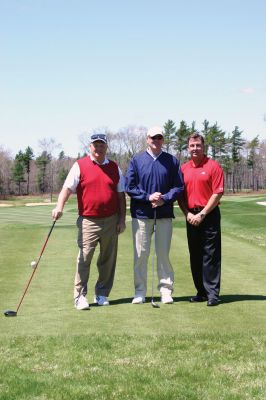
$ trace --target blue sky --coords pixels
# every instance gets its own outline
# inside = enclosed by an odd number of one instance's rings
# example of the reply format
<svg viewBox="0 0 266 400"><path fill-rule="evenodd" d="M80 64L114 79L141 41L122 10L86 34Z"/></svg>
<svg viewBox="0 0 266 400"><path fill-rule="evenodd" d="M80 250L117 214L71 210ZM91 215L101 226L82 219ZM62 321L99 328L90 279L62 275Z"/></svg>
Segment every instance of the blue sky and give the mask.
<svg viewBox="0 0 266 400"><path fill-rule="evenodd" d="M40 151L38 140L45 138L55 138L67 155L76 156L81 149L79 135L100 127L107 127L114 130L130 125L162 125L170 118L178 124L183 119L190 124L194 119L199 130L202 126L204 118L215 124L216 120L220 127L230 133L237 124L247 139L253 139L258 133L261 140L266 138L266 61L266 1L259 0L79 0L0 0L0 145L15 155L18 150L31 146L37 156Z"/></svg>

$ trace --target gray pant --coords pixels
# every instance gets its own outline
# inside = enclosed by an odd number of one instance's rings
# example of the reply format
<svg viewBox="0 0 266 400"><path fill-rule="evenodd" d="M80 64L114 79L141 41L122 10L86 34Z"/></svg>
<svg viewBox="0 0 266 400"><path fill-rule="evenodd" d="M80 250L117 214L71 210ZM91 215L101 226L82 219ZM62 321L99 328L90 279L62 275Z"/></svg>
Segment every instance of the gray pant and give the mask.
<svg viewBox="0 0 266 400"><path fill-rule="evenodd" d="M79 253L77 259L77 264L74 289L74 298L87 294L87 287L90 271L90 266L95 249L99 242L100 250L97 262L97 266L99 275L95 287L95 294L98 295L108 296L112 288L113 284L116 262L118 237L117 226L118 217L116 213L114 216L103 218L97 218L81 217L77 218L78 236L77 242L79 247Z"/></svg>
<svg viewBox="0 0 266 400"><path fill-rule="evenodd" d="M151 240L154 228L154 219L140 219L132 218L132 226L134 250L134 273L135 295L145 297L147 290L147 265L150 252ZM170 247L172 235L172 218L163 218L161 219L157 219L156 224L156 242L155 244L157 260L157 273L159 282L158 287L161 293L171 294L173 290L174 274L169 258Z"/></svg>

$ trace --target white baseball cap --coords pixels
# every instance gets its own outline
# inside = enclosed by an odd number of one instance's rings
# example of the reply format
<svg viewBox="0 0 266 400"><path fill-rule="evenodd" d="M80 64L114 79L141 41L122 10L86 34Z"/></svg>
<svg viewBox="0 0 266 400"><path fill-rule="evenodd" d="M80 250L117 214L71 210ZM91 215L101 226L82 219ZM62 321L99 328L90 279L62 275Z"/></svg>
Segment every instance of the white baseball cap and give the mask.
<svg viewBox="0 0 266 400"><path fill-rule="evenodd" d="M163 128L159 126L155 126L151 128L150 128L147 133L148 138L149 137L153 137L159 135L164 136L163 129Z"/></svg>

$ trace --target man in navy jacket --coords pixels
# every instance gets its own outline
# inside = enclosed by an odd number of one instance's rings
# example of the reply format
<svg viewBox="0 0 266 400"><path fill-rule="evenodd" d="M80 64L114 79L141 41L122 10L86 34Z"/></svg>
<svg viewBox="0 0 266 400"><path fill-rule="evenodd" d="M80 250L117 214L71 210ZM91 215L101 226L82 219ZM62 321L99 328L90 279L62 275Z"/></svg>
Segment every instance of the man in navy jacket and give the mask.
<svg viewBox="0 0 266 400"><path fill-rule="evenodd" d="M178 160L173 156L161 150L164 142L163 131L161 127L156 126L150 129L147 134L147 141L148 147L146 151L135 156L131 161L129 165L126 177L126 191L131 199L131 208L134 255L134 275L135 293L132 304L140 304L144 303L147 290L147 264L150 251L151 239L154 228L156 222L156 239L155 243L157 259L158 288L161 294L161 301L166 304L173 303L172 293L173 289L174 277L173 269L169 259L169 255L172 233L173 204L182 193L184 188Z"/></svg>

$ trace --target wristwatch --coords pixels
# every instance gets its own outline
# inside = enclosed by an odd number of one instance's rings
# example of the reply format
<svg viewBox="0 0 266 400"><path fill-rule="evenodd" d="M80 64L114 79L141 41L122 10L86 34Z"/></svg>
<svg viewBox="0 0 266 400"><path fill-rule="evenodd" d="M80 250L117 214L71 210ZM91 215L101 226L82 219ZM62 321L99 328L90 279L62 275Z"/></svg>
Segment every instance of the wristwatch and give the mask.
<svg viewBox="0 0 266 400"><path fill-rule="evenodd" d="M205 218L206 214L207 213L201 212L200 211L200 215L201 219Z"/></svg>

